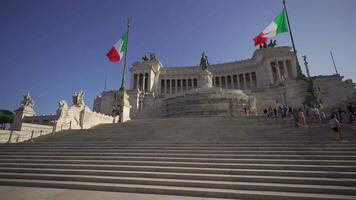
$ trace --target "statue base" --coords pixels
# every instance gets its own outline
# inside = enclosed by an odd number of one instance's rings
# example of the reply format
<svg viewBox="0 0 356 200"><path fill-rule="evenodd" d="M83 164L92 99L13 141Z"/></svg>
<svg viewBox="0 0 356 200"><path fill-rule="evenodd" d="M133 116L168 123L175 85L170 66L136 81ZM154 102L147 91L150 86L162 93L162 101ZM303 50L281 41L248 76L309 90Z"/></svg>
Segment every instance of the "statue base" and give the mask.
<svg viewBox="0 0 356 200"><path fill-rule="evenodd" d="M129 97L125 89L119 91L119 97L118 95L120 102L119 100L119 104L121 108L120 114L120 118L119 121L122 122L128 121L131 120L130 115L130 111L131 107L129 103Z"/></svg>

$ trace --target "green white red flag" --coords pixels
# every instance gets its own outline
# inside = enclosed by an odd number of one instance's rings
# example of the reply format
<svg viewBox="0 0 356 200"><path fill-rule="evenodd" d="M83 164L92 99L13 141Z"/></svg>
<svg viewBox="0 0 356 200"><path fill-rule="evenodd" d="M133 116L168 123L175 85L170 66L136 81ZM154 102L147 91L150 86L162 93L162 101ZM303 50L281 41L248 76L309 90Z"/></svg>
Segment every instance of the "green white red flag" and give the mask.
<svg viewBox="0 0 356 200"><path fill-rule="evenodd" d="M254 41L255 46L262 44L268 40L270 38L275 36L279 34L279 33L288 32L288 26L284 8L274 19L266 28L253 39Z"/></svg>
<svg viewBox="0 0 356 200"><path fill-rule="evenodd" d="M112 48L111 48L107 54L107 56L111 62L116 62L121 60L123 56L127 49L127 44L128 36L127 31L121 38L118 42L116 42Z"/></svg>

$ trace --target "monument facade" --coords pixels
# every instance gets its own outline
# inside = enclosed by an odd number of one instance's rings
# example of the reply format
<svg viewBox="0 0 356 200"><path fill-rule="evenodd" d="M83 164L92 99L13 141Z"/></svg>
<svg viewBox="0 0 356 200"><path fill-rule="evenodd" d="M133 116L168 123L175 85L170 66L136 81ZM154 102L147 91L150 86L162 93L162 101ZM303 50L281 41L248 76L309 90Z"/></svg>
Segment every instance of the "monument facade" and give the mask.
<svg viewBox="0 0 356 200"><path fill-rule="evenodd" d="M218 94L221 89L227 92L245 94L247 98L254 99L255 108L257 113L262 111L264 107L271 105L275 106L282 105L286 105L296 107L302 107L305 100L306 90L308 86L307 82L302 80L297 79L297 65L294 52L288 47L274 47L270 47L257 49L250 59L229 62L217 64L209 64L207 57L204 53L201 58L200 65L194 66L168 67L164 66L155 56L146 57L141 61L133 63L130 69L131 75L131 79L130 90L127 91L131 108L130 114L131 118L141 118L150 117L167 116L167 100L191 93L200 88L206 88L212 86ZM343 76L337 75L324 75L309 77L313 82L314 90L321 105L325 108L344 102L355 96L355 84L350 80L343 80ZM114 91L104 91L101 96L96 97L94 104L94 111L110 114L112 109L113 95ZM235 103L239 99L230 99Z"/></svg>

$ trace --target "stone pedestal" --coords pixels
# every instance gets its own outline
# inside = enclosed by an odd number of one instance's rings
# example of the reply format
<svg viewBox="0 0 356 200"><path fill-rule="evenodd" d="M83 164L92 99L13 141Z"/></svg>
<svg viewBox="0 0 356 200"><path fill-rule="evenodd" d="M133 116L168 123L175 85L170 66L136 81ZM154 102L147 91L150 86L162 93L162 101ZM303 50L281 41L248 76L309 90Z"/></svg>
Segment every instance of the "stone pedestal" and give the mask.
<svg viewBox="0 0 356 200"><path fill-rule="evenodd" d="M33 108L34 107L27 106L23 106L21 107L15 111L15 115L14 122L12 126L13 130L15 130L20 131L21 129L22 122L24 117L29 116L35 116L36 114Z"/></svg>
<svg viewBox="0 0 356 200"><path fill-rule="evenodd" d="M129 96L127 94L126 90L120 90L119 93L119 104L121 108L120 115L120 122L124 122L130 120L130 111L131 107L129 103Z"/></svg>
<svg viewBox="0 0 356 200"><path fill-rule="evenodd" d="M213 76L211 72L207 69L203 70L202 70L199 77L199 88L211 88L212 86L212 76Z"/></svg>

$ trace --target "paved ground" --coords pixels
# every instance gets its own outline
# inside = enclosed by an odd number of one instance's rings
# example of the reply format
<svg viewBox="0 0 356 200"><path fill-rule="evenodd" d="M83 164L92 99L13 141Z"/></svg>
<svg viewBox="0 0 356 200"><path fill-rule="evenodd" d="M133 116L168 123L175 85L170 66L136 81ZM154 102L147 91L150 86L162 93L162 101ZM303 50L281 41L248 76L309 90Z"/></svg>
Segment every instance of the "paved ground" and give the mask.
<svg viewBox="0 0 356 200"><path fill-rule="evenodd" d="M22 187L4 186L0 186L0 200L77 200L81 199L90 200L168 200L166 199L173 200L215 200L212 198L189 197L181 196L160 195L146 194L127 193L115 192L89 191L83 190L59 189L53 189L34 187Z"/></svg>

